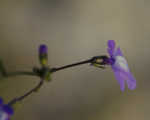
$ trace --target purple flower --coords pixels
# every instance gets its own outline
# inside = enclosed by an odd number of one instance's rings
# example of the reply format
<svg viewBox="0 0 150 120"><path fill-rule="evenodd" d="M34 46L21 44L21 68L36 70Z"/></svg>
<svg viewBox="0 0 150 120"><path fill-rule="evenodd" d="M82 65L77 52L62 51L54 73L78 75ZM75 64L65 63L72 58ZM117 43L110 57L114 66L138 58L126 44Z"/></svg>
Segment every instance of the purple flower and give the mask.
<svg viewBox="0 0 150 120"><path fill-rule="evenodd" d="M107 50L109 54L110 57L104 61L108 64L111 65L113 71L117 80L120 85L120 88L123 92L125 88L125 80L127 83L128 87L130 90L134 90L136 87L136 81L129 69L127 62L124 56L123 55L122 51L121 51L120 47L116 48L115 41L113 40L108 40L108 46Z"/></svg>
<svg viewBox="0 0 150 120"><path fill-rule="evenodd" d="M1 97L0 100L0 120L10 120L10 118L13 114L13 109L9 106L5 104L3 104L3 101Z"/></svg>

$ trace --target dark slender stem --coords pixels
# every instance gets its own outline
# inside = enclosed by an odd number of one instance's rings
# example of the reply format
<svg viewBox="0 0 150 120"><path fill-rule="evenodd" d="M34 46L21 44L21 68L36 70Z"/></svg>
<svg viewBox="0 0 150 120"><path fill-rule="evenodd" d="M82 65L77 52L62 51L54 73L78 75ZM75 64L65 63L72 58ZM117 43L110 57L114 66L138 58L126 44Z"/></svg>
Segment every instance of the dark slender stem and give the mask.
<svg viewBox="0 0 150 120"><path fill-rule="evenodd" d="M78 66L84 64L91 63L92 59L88 59L90 60L87 60L79 62L72 64L66 65L61 67L55 68L51 68L50 71L51 73L56 72L60 70L66 69L72 67Z"/></svg>
<svg viewBox="0 0 150 120"><path fill-rule="evenodd" d="M28 92L24 94L24 95L17 98L15 98L8 103L8 105L12 106L13 105L17 102L22 101L22 100L30 95L42 86L44 82L44 79L41 79L37 86L32 89ZM51 73L61 70L72 67L88 63L92 62L91 61L91 59L83 61L68 65L57 68L54 68L50 69L50 71ZM29 72L21 71L19 72L15 72L7 74L6 78L7 77L12 77L20 75L26 75L37 76L42 77L37 74L36 73L36 72ZM37 71L37 72L42 72L40 70L38 71L38 68Z"/></svg>
<svg viewBox="0 0 150 120"><path fill-rule="evenodd" d="M32 93L37 91L39 88L40 90L40 88L43 84L44 83L44 79L41 79L37 86L36 86L28 92L24 94L24 95L14 99L9 102L8 105L12 106L13 105L17 102L21 101L25 98L32 94Z"/></svg>
<svg viewBox="0 0 150 120"><path fill-rule="evenodd" d="M44 78L42 79L41 79L37 86L36 86L28 92L24 94L24 95L14 99L9 102L8 105L12 105L16 103L17 102L21 101L25 98L32 94L32 93L36 91L43 85L45 76L43 76L48 70L51 73L56 72L60 70L62 70L72 67L78 66L84 64L91 63L91 64L95 63L100 64L98 65L103 65L104 63L100 61L100 62L95 61L98 59L105 59L103 58L107 56L96 56L92 58L84 61L79 62L72 64L66 65L61 67L55 68L46 68L44 67L40 69L36 68L33 69L33 72L28 72L24 71L9 73L9 74L7 73L6 77L11 77L21 75L26 75L37 76L41 78ZM102 68L101 66L99 67Z"/></svg>

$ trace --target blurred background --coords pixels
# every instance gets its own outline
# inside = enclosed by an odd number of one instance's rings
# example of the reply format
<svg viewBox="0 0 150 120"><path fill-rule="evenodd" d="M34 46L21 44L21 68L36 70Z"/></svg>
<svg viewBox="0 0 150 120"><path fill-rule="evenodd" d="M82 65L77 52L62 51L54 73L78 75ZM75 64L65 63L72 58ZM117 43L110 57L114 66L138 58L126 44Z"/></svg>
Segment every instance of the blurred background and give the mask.
<svg viewBox="0 0 150 120"><path fill-rule="evenodd" d="M150 59L149 48L150 42L150 1L148 0L0 0L0 57L4 62L8 71L27 70L31 70L33 66L39 66L38 55L38 46L43 43L48 45L49 51L49 65L52 67L56 67L76 62L90 58L93 56L106 54L107 40L116 40L117 44L120 46L127 59L132 72L137 80L137 89L133 91L125 90L125 92L121 92L118 84L114 77L113 73L109 67L104 70L85 65L60 71L52 75L52 82L44 84L40 91L25 99L21 107L16 110L12 120L62 120L150 120L150 93L150 79L149 75ZM1 79L0 86L0 96L3 97L6 103L13 98L21 95L37 84L38 78L24 76L5 79Z"/></svg>

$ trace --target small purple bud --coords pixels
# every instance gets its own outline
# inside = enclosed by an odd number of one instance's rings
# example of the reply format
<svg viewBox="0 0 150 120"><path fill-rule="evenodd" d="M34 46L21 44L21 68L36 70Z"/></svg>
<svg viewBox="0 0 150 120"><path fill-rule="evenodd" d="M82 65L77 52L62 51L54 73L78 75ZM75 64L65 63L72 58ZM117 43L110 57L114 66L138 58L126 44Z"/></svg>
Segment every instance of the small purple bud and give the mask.
<svg viewBox="0 0 150 120"><path fill-rule="evenodd" d="M47 54L48 50L47 46L43 44L41 45L40 45L39 49L39 53L42 54Z"/></svg>

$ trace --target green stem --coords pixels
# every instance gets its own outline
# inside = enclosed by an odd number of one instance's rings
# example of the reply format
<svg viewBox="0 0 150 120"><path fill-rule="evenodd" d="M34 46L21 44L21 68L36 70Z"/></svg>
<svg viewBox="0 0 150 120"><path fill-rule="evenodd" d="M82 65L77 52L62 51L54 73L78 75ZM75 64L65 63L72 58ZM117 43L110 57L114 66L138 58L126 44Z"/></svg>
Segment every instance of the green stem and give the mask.
<svg viewBox="0 0 150 120"><path fill-rule="evenodd" d="M17 71L19 72L15 72L7 73L5 77L7 78L8 77L12 77L25 75L30 76L39 76L35 73L33 72L21 71Z"/></svg>

